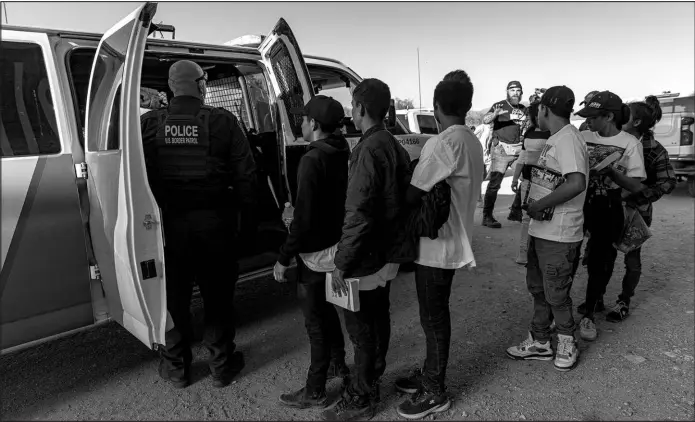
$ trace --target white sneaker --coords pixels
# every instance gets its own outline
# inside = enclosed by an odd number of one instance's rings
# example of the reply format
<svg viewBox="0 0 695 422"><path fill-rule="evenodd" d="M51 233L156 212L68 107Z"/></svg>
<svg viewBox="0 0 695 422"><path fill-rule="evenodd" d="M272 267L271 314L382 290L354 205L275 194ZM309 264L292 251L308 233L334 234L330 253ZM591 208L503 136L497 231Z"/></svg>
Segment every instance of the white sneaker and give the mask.
<svg viewBox="0 0 695 422"><path fill-rule="evenodd" d="M560 334L558 334L558 349L555 358L554 365L557 370L564 371L568 371L574 368L578 364L579 350L573 337Z"/></svg>
<svg viewBox="0 0 695 422"><path fill-rule="evenodd" d="M506 352L508 356L514 359L525 360L540 360L547 361L553 359L553 353L550 341L542 343L535 340L530 332L529 333L527 339L517 346L513 346L507 349Z"/></svg>
<svg viewBox="0 0 695 422"><path fill-rule="evenodd" d="M581 320L580 325L580 335L583 340L590 341L594 341L597 337L597 332L596 327L594 323L591 319L585 317Z"/></svg>

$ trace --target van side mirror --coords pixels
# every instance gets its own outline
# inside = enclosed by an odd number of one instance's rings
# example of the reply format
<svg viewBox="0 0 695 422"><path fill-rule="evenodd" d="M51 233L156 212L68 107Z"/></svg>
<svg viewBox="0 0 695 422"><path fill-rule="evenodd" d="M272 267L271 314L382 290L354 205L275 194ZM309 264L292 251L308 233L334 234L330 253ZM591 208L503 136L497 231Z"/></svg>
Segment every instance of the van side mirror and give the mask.
<svg viewBox="0 0 695 422"><path fill-rule="evenodd" d="M396 126L396 116L395 103L393 99L391 99L389 108L387 116L387 127L392 127Z"/></svg>

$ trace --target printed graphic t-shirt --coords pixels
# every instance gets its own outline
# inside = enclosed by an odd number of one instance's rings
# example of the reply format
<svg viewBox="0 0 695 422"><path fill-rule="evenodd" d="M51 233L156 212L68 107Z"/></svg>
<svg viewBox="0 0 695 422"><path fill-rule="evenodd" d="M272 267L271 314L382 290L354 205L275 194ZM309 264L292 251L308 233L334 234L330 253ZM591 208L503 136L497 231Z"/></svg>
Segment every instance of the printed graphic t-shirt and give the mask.
<svg viewBox="0 0 695 422"><path fill-rule="evenodd" d="M451 202L449 220L440 228L436 239L420 237L418 264L435 268L450 269L457 269L466 265L475 266L475 260L471 245L477 201L480 195L484 172L483 149L479 141L469 127L460 125L455 125L448 128L441 133L428 139L421 151L420 158L412 176L410 184L428 193L436 183L446 180L451 189Z"/></svg>
<svg viewBox="0 0 695 422"><path fill-rule="evenodd" d="M639 140L628 133L623 131L616 135L611 137L602 137L596 132L586 131L581 132L581 133L586 142L589 155L590 168L601 162L616 151L623 155L620 159L612 164L615 169L629 177L645 180L646 178L643 155L643 149ZM607 177L591 178L589 186L591 191L595 191L597 195L605 195L607 190L622 189L613 180Z"/></svg>
<svg viewBox="0 0 695 422"><path fill-rule="evenodd" d="M515 144L521 142L521 134L522 130L525 126L527 117L524 104L519 104L515 107L510 104L507 100L503 100L494 104L487 113L493 112L499 108L508 112L497 116L493 123L493 138L498 138L502 143Z"/></svg>
<svg viewBox="0 0 695 422"><path fill-rule="evenodd" d="M572 124L568 124L549 138L542 150L538 163L542 167L559 172L565 177L571 173L581 173L585 175L588 185L589 164L587 146L580 132ZM546 240L565 243L577 242L583 240L583 229L584 219L583 208L586 194L586 190L567 202L556 206L552 219L548 221L531 220L529 227L529 235Z"/></svg>

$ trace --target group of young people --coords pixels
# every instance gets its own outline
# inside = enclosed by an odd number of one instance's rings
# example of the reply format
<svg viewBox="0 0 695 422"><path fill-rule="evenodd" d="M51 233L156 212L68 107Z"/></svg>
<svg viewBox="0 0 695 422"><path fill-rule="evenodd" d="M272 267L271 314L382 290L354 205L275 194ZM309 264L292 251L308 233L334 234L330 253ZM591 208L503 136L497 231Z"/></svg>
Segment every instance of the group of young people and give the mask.
<svg viewBox="0 0 695 422"><path fill-rule="evenodd" d="M574 334L576 329L570 293L580 259L582 242L588 237L583 263L587 266L588 282L585 301L576 308L580 315L579 334L583 340L592 341L598 338L594 313L607 310L602 299L612 275L617 255L616 246L623 231L626 206L637 210L647 225L651 226L653 203L674 189L677 181L666 150L654 137L653 129L662 114L657 97L649 96L644 101L624 104L619 96L609 91L591 91L580 104L584 106L576 115L587 119L578 130L569 122L575 101L573 92L567 87L552 87L533 99L527 109L518 103L520 91L515 91L519 82L510 82L507 105L495 104L486 117L494 129L490 145L511 162L516 162L512 184L516 197L508 219L521 222L520 249L515 261L527 267L527 286L534 299L534 313L527 338L520 344L509 348L506 353L514 359L553 360L555 367L566 372L578 364L579 351ZM625 275L622 282L622 292L606 316L607 321L621 322L630 315L630 302L641 276L641 247L625 253ZM558 172L565 181L549 195L529 205L526 212L521 212L521 200L529 187L531 165ZM488 210L493 208L487 202L490 195L486 194L483 225L495 228L500 226ZM520 110L515 122L497 123L498 116L509 113L506 109ZM616 152L618 158L610 165L597 171L591 168ZM495 177L500 178L511 164L504 163L497 175L493 166L488 193ZM553 352L550 341L553 330L558 334L557 350ZM542 211L553 208L555 212L550 219L543 218ZM510 146L522 148L516 158ZM500 186L493 186L493 195Z"/></svg>
<svg viewBox="0 0 695 422"><path fill-rule="evenodd" d="M293 113L303 115L302 133L309 146L299 165L294 217L274 271L275 280L283 283L292 258L297 260L297 288L312 351L307 380L300 389L280 396L280 403L299 409L327 407L326 380L342 376L344 389L338 401L321 415L328 420L349 420L373 415L380 400L380 379L385 372L391 326L389 293L400 264L415 262L415 280L421 324L425 334L426 354L422 368L395 381L395 389L412 395L397 407L398 414L414 420L450 408L445 383L451 336L449 302L455 270L476 263L471 244L475 211L485 173L483 146L465 121L472 104L473 84L465 71L457 70L447 74L434 90L434 113L441 132L427 140L416 163L383 125L391 96L388 85L376 79L365 79L352 92L352 120L363 135L352 151L338 130L344 117L343 108L335 99L318 95ZM515 191L528 188L528 166L533 165L560 174L564 181L551 194L526 206L520 219L527 222L526 256L516 258L527 267L526 285L533 298L533 314L527 339L506 351L514 359L554 360L555 368L565 371L576 367L579 355L570 293L585 236L589 236L588 263L589 281L579 329L581 339L596 340L595 312L599 311L618 254L613 245L622 228L623 206L636 207L647 223L651 224L652 203L675 187L675 177L665 151L651 131L661 114L657 98L627 105L611 91L595 93L577 114L587 119L588 130L580 131L569 122L576 101L573 91L565 86L554 86L539 94L527 109L520 105L522 86L517 80L507 84L509 102L495 104L483 121L494 126L491 152L500 168L492 168L483 211L485 227L500 227L492 214L497 191L508 166L519 157L512 187ZM640 249L627 253L623 290L609 318L615 321L625 320L640 274ZM419 211L435 219L441 184L448 186L447 216L432 237L414 233L407 216ZM359 310L355 312L331 305L325 298L326 274L331 273L331 289L338 295L348 294L347 278L359 278ZM345 346L338 311L343 313L344 324L354 348L354 366L351 372L345 363ZM595 173L590 169L593 156L603 157L617 151L621 156L614 165ZM558 333L557 351L551 348L552 325ZM554 209L551 219L545 212Z"/></svg>

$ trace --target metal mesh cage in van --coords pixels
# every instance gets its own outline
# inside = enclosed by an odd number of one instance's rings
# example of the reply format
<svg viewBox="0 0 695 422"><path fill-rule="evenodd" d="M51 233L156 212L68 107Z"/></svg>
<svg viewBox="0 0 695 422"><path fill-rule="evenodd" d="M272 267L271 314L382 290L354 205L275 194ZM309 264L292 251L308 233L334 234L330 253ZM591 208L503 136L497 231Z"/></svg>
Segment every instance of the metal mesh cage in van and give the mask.
<svg viewBox="0 0 695 422"><path fill-rule="evenodd" d="M270 54L270 58L274 72L277 77L281 92L280 98L283 102L285 106L293 134L298 137L302 136L301 124L303 119L302 116L290 113L291 108L302 108L304 104L301 85L299 81L290 55L283 43L278 43L273 48Z"/></svg>
<svg viewBox="0 0 695 422"><path fill-rule="evenodd" d="M242 123L245 128L250 127L243 97L243 94L239 80L235 77L229 77L210 81L207 84L207 92L205 100L205 104L209 106L223 108L233 113Z"/></svg>

